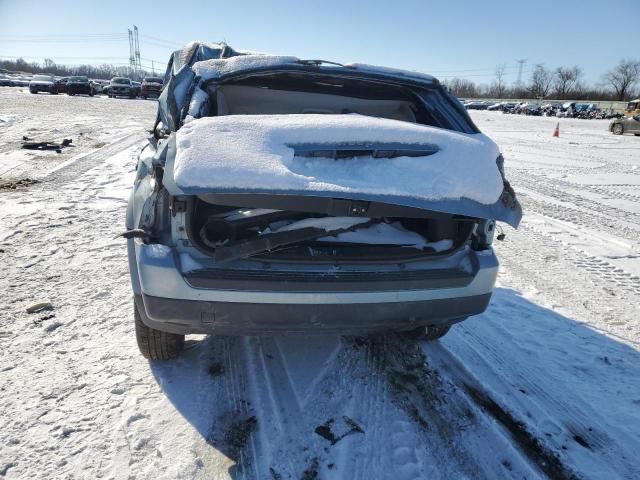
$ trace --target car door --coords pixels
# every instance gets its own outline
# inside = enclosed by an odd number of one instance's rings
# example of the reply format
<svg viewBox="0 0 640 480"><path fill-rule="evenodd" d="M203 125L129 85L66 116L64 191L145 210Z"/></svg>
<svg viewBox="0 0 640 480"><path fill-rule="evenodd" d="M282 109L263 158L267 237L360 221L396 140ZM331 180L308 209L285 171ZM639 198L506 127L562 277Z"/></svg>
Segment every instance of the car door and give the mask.
<svg viewBox="0 0 640 480"><path fill-rule="evenodd" d="M632 133L639 134L640 134L640 115L636 115L636 116L628 118L625 123L625 131Z"/></svg>

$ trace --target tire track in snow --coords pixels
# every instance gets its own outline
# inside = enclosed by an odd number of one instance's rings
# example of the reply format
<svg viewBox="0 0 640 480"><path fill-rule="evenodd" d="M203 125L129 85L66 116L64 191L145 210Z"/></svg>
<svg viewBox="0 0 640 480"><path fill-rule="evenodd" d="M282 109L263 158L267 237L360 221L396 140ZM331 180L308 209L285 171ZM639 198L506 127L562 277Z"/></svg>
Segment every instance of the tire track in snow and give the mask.
<svg viewBox="0 0 640 480"><path fill-rule="evenodd" d="M483 387L481 382L470 374L466 368L449 352L441 345L435 343L423 346L425 354L431 363L440 370L448 373L453 382L457 384L475 404L496 421L510 436L521 452L542 472L549 478L556 479L574 479L578 478L575 472L564 464L562 459L558 452L563 451L558 447L552 449L533 433L525 423L514 415L509 409L505 408L492 398L491 394Z"/></svg>
<svg viewBox="0 0 640 480"><path fill-rule="evenodd" d="M611 274L607 277L601 276L598 269L589 272L584 266L601 265L601 260L592 258L572 248L567 248L550 237L537 231L525 222L518 230L510 232L506 240L495 246L498 257L503 267L509 274L510 285L521 291L529 291L533 288L539 292L543 292L548 302L553 304L553 309L562 309L564 305L570 305L575 314L592 324L623 338L637 337L640 329L636 321L640 311L635 277L625 272L619 273L614 266L605 267Z"/></svg>
<svg viewBox="0 0 640 480"><path fill-rule="evenodd" d="M625 210L594 201L584 197L567 192L567 188L579 188L579 185L561 181L533 174L521 175L513 175L515 184L524 186L525 188L563 202L566 202L615 219L624 218L631 218L636 219L640 224L640 213Z"/></svg>
<svg viewBox="0 0 640 480"><path fill-rule="evenodd" d="M116 154L121 152L144 140L142 134L136 133L126 135L112 143L62 166L52 172L43 179L41 186L43 190L58 190L63 186L74 181L81 175L96 167Z"/></svg>
<svg viewBox="0 0 640 480"><path fill-rule="evenodd" d="M537 245L543 246L550 250L555 249L556 253L544 258L558 258L557 252L558 248L562 248L562 262L568 261L572 266L588 271L590 276L596 278L591 282L604 288L609 293L614 293L618 289L638 297L634 300L630 298L626 299L632 303L640 302L640 277L632 274L595 256L589 254L575 247L563 244L557 241L551 235L538 231L533 224L523 223L519 229L521 233Z"/></svg>
<svg viewBox="0 0 640 480"><path fill-rule="evenodd" d="M547 217L571 223L593 229L598 229L606 231L612 235L636 242L640 234L640 228L631 228L622 224L618 219L602 214L596 214L571 207L540 201L521 192L519 195L522 201L524 209L533 211Z"/></svg>

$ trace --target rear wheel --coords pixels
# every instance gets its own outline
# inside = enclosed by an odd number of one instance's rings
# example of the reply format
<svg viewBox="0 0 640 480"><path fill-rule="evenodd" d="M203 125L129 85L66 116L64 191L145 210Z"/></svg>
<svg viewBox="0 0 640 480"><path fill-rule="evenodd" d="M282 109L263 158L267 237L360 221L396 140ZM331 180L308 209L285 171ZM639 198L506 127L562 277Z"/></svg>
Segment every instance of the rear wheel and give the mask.
<svg viewBox="0 0 640 480"><path fill-rule="evenodd" d="M153 360L170 360L178 357L184 346L184 335L173 334L157 330L149 327L143 323L140 314L136 305L134 303L134 313L136 337L137 342L140 352L146 359Z"/></svg>
<svg viewBox="0 0 640 480"><path fill-rule="evenodd" d="M618 135L622 135L624 131L624 128L622 124L618 123L616 123L613 127L612 132L613 134Z"/></svg>
<svg viewBox="0 0 640 480"><path fill-rule="evenodd" d="M414 340L419 341L433 341L438 339L442 337L447 334L451 327L450 324L446 326L432 326L416 328L416 329L405 332L406 336Z"/></svg>

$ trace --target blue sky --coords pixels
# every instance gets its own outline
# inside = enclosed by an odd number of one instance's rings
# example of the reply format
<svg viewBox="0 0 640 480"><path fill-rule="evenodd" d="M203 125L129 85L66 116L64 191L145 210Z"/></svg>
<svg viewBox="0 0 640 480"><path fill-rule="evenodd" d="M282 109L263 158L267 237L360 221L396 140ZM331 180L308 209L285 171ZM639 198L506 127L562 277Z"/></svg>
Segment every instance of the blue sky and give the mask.
<svg viewBox="0 0 640 480"><path fill-rule="evenodd" d="M346 62L354 61L391 66L430 73L444 79L455 76L490 83L496 64L507 64L508 81L516 81L517 59L527 59L523 77L527 78L534 64L580 66L588 82L597 83L602 74L623 58L640 59L640 0L459 0L451 1L409 0L356 2L327 0L312 2L282 0L217 2L204 0L142 1L0 0L0 58L23 56L30 61L41 61L48 56L58 63L127 63L129 53L127 29L135 24L139 27L142 64L151 67L151 60L165 64L172 49L191 40L224 41L237 48Z"/></svg>

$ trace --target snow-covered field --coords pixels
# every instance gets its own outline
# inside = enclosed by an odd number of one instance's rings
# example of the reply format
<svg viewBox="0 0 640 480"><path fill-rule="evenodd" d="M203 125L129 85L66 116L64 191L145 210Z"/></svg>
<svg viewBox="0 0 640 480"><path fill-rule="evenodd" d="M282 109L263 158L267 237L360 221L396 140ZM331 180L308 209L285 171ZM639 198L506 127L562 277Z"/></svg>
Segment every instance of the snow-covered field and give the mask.
<svg viewBox="0 0 640 480"><path fill-rule="evenodd" d="M124 228L124 210L135 167L135 156L154 117L154 102L28 94L18 89L0 88L0 184L25 177L41 179L39 184L0 191L0 244L2 304L0 311L0 479L176 479L234 479L603 478L639 478L640 458L640 137L612 137L605 121L560 119L560 138L550 137L557 120L479 112L472 114L479 127L499 144L506 158L507 172L527 211L519 231L505 227L506 239L495 246L502 264L497 291L486 313L454 327L448 336L434 344L413 343L393 335L382 338L234 338L190 337L183 357L172 363L148 363L136 351L124 240L113 240ZM22 135L58 140L73 137L74 151L28 155L19 149ZM51 309L29 315L25 309L40 302L51 302Z"/></svg>

